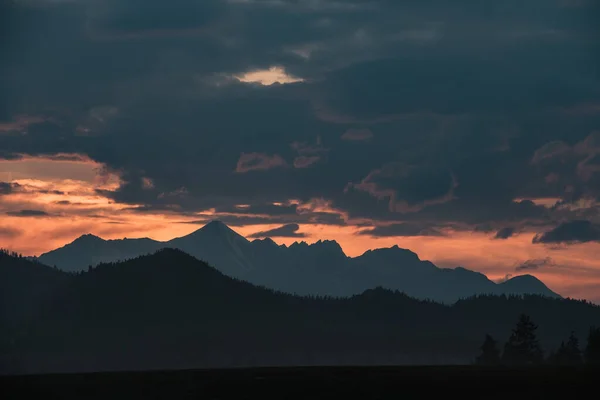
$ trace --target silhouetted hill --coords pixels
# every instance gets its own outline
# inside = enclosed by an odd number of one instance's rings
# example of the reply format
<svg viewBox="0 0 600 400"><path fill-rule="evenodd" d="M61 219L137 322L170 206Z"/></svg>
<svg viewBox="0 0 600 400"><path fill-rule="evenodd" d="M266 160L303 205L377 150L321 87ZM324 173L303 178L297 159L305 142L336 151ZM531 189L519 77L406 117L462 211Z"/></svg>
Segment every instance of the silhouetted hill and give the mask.
<svg viewBox="0 0 600 400"><path fill-rule="evenodd" d="M106 240L91 234L86 234L78 238L74 241L62 247L43 254L37 259L41 262L49 266L56 266L65 271L75 272L84 270L91 266L97 265L103 262L108 262L121 261L142 255L152 253L164 247L164 244L148 238L134 239Z"/></svg>
<svg viewBox="0 0 600 400"><path fill-rule="evenodd" d="M4 250L0 250L0 373L10 371L12 367L9 363L6 356L16 336L20 334L20 330L26 323L39 314L41 305L57 291L61 289L69 279L70 275L59 270L48 267L42 264L25 258L10 254Z"/></svg>
<svg viewBox="0 0 600 400"><path fill-rule="evenodd" d="M214 266L229 276L289 293L301 295L326 295L340 297L347 297L378 286L401 291L418 298L451 303L459 299L479 294L535 294L553 297L560 297L535 278L511 280L499 285L488 279L485 275L462 268L442 269L427 261L420 260L417 254L397 246L383 249L370 250L358 257L353 258L346 256L337 242L325 240L310 244L298 242L289 246L279 245L269 239L249 241L219 221L213 221L191 234L165 242L159 242L148 239L105 240L91 235L86 235L63 247L40 256L39 261L69 271L80 271L102 262L113 262L151 253L163 247L177 248Z"/></svg>
<svg viewBox="0 0 600 400"><path fill-rule="evenodd" d="M532 275L527 274L514 277L502 283L498 284L498 286L503 293L510 294L524 294L530 291L541 292L548 289L542 282Z"/></svg>
<svg viewBox="0 0 600 400"><path fill-rule="evenodd" d="M14 366L12 371L30 372L116 370L277 365L308 365L469 363L477 355L484 334L489 333L504 341L520 313L528 313L539 325L542 345L553 349L572 329L583 336L591 326L600 321L600 308L584 302L531 296L522 297L482 296L460 301L451 306L411 298L401 293L381 288L370 289L349 298L298 297L278 292L228 277L205 263L179 250L164 249L153 254L118 263L101 264L88 272L70 275L62 288L40 300L43 306L38 314L12 333L10 351L2 356ZM19 284L28 285L39 277L32 277Z"/></svg>
<svg viewBox="0 0 600 400"><path fill-rule="evenodd" d="M3 328L14 326L17 323L36 314L37 309L41 302L58 289L69 279L69 274L28 259L10 254L0 249L0 320Z"/></svg>

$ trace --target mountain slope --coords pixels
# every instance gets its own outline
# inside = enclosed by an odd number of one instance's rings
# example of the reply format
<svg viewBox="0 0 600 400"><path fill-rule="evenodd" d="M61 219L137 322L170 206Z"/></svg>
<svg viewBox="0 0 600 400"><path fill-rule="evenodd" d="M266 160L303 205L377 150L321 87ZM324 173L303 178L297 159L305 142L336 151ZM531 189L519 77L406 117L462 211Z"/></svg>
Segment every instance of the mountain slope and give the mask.
<svg viewBox="0 0 600 400"><path fill-rule="evenodd" d="M229 275L237 277L242 277L250 274L254 267L249 256L250 252L251 243L242 236L238 234L223 223L219 221L212 221L200 229L186 236L173 239L165 243L166 247L176 248L219 267L221 271Z"/></svg>
<svg viewBox="0 0 600 400"><path fill-rule="evenodd" d="M346 256L337 242L324 240L311 244L297 242L289 246L279 246L270 239L249 241L219 221L213 221L191 234L165 242L159 242L147 239L104 240L91 235L86 235L63 247L40 256L41 262L68 270L85 270L89 265L126 259L151 253L161 248L167 247L179 249L214 266L229 276L289 293L304 295L326 295L338 297L347 297L378 286L402 291L413 297L444 302L451 302L477 294L538 294L553 297L559 296L533 277L500 285L489 280L485 275L462 268L450 269L439 269L432 262L420 260L417 254L397 246L367 251L363 255L353 258Z"/></svg>
<svg viewBox="0 0 600 400"><path fill-rule="evenodd" d="M41 303L55 292L71 278L69 274L34 261L11 255L4 251L0 250L0 324L3 328L12 327L21 321L36 314Z"/></svg>
<svg viewBox="0 0 600 400"><path fill-rule="evenodd" d="M21 334L24 324L38 315L44 303L64 287L73 276L66 273L16 255L12 255L0 249L0 374L18 369L18 362L8 356L17 337Z"/></svg>
<svg viewBox="0 0 600 400"><path fill-rule="evenodd" d="M86 269L90 266L94 266L100 263L124 260L146 254L152 253L163 247L163 243L146 238L137 239L105 240L91 234L87 234L78 238L74 241L62 247L49 252L45 253L38 257L38 261L49 266L56 266L65 271L70 271L74 272Z"/></svg>
<svg viewBox="0 0 600 400"><path fill-rule="evenodd" d="M164 249L154 254L115 264L102 264L92 270L72 277L60 292L47 301L42 313L32 319L12 349L10 356L17 360L22 372L42 372L248 366L271 365L468 363L477 353L484 334L490 333L500 340L506 340L519 314L528 313L538 325L542 346L553 349L573 330L581 336L600 318L600 308L582 302L533 296L521 298L493 297L471 298L450 306L416 300L398 292L375 288L345 299L301 298L258 287L226 276L204 263L178 250Z"/></svg>
<svg viewBox="0 0 600 400"><path fill-rule="evenodd" d="M549 289L538 279L531 275L527 274L514 277L497 285L497 289L495 293L502 293L510 295L521 295L529 293L533 291L551 297L557 297L558 295Z"/></svg>

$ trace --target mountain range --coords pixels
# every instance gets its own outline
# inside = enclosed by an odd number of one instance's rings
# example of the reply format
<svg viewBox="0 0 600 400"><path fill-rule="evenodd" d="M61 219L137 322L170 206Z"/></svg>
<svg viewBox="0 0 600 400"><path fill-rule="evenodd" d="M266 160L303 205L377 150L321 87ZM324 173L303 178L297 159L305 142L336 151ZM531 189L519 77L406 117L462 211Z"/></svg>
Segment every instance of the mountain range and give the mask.
<svg viewBox="0 0 600 400"><path fill-rule="evenodd" d="M162 242L146 238L134 239L105 240L90 234L84 235L65 246L41 255L36 259L45 265L54 266L64 271L81 271L100 263L124 260L151 253L164 248L179 249L213 266L226 275L283 292L301 295L324 295L336 297L348 297L376 287L381 287L401 291L412 297L449 303L478 294L535 294L553 297L560 297L532 275L520 275L501 283L495 283L482 274L461 267L453 269L439 268L431 262L422 260L413 252L396 246L368 251L357 257L348 257L337 242L326 240L311 244L296 242L289 246L276 244L271 238L249 241L220 221L213 221L189 235Z"/></svg>
<svg viewBox="0 0 600 400"><path fill-rule="evenodd" d="M582 339L600 319L600 307L582 301L534 296L477 296L448 305L411 298L402 293L377 287L346 298L302 297L275 291L226 276L211 266L179 250L163 249L151 254L116 263L103 263L84 272L67 273L27 259L0 252L0 373L11 374L20 373L80 372L126 370L150 370L254 366L432 364L465 364L473 361L486 334L492 335L500 342L506 341L520 314L525 312L539 327L537 333L544 351L554 350L573 331Z"/></svg>

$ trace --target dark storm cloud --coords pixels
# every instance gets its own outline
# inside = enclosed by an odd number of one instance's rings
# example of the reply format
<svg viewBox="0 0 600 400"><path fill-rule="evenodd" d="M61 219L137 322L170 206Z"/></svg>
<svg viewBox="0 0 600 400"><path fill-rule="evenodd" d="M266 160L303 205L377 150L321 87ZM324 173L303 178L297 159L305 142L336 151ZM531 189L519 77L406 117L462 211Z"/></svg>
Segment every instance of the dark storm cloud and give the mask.
<svg viewBox="0 0 600 400"><path fill-rule="evenodd" d="M20 154L84 153L123 177L124 186L101 194L143 210L193 212L252 204L242 217L259 224L265 214L286 223L344 223L338 213L279 215L272 204L325 198L335 209L356 218L431 224L439 223L492 224L496 230L508 224L553 223L558 217L569 220L585 212L548 209L521 198L556 197L570 204L588 198L600 198L596 146L588 137L600 124L598 58L597 2L512 1L484 5L474 0L449 3L437 0L419 2L330 0L316 1L202 1L130 0L51 2L19 2L10 13L9 34L3 44L6 56L0 62L0 121L26 132L0 132L0 156L6 158ZM306 81L266 87L239 83L232 75L277 65Z"/></svg>
<svg viewBox="0 0 600 400"><path fill-rule="evenodd" d="M124 1L114 0L98 2L93 8L97 11L91 19L96 29L117 34L157 32L159 33L172 30L182 31L191 30L203 27L225 14L226 8L224 2L217 0L192 1L188 0L171 0L167 2L160 0L130 0Z"/></svg>
<svg viewBox="0 0 600 400"><path fill-rule="evenodd" d="M44 211L40 210L30 210L24 209L26 210L22 210L11 212L6 212L7 215L19 217L42 217L51 215Z"/></svg>
<svg viewBox="0 0 600 400"><path fill-rule="evenodd" d="M511 237L515 234L515 228L513 227L504 227L498 231L494 237L496 239L507 239Z"/></svg>
<svg viewBox="0 0 600 400"><path fill-rule="evenodd" d="M21 185L14 183L4 182L0 182L0 195L7 195L12 193L20 189Z"/></svg>
<svg viewBox="0 0 600 400"><path fill-rule="evenodd" d="M480 232L489 233L495 230L491 223L482 223L484 224L479 224L474 226L473 229L476 232Z"/></svg>
<svg viewBox="0 0 600 400"><path fill-rule="evenodd" d="M343 133L340 139L351 141L365 141L370 139L373 137L373 133L368 129L356 129L352 128Z"/></svg>
<svg viewBox="0 0 600 400"><path fill-rule="evenodd" d="M548 244L555 243L583 243L596 241L600 241L600 225L594 223L586 220L575 220L562 223L553 229L542 234L536 235L533 240L533 243L544 243Z"/></svg>
<svg viewBox="0 0 600 400"><path fill-rule="evenodd" d="M215 209L216 212L243 214L252 214L259 215L276 216L297 215L297 204L292 204L288 205L284 204L253 204L253 205L229 207L220 206Z"/></svg>
<svg viewBox="0 0 600 400"><path fill-rule="evenodd" d="M600 188L597 184L600 177L600 169L597 164L597 160L600 153L600 131L595 130L585 137L577 141L569 143L565 141L552 141L545 144L536 150L531 160L532 167L545 177L545 186L547 190L554 190L562 200L562 204L575 202L587 198L600 199Z"/></svg>
<svg viewBox="0 0 600 400"><path fill-rule="evenodd" d="M257 232L248 236L251 238L278 237L295 237L299 238L306 237L305 233L297 232L300 228L298 224L288 224L277 228L272 229L267 231Z"/></svg>
<svg viewBox="0 0 600 400"><path fill-rule="evenodd" d="M418 211L427 205L443 203L453 200L453 190L457 184L451 172L443 169L427 165L406 165L402 163L391 163L369 173L359 184L355 184L354 188L365 191L378 198L388 198L390 211Z"/></svg>
<svg viewBox="0 0 600 400"><path fill-rule="evenodd" d="M541 259L533 259L527 260L521 264L514 268L516 271L520 271L535 270L545 267L552 266L556 265L553 259L548 257Z"/></svg>
<svg viewBox="0 0 600 400"><path fill-rule="evenodd" d="M398 224L388 225L382 226L378 226L371 229L362 230L357 233L360 235L366 235L376 237L414 236L444 236L443 233L433 228L421 226L417 224L403 223Z"/></svg>

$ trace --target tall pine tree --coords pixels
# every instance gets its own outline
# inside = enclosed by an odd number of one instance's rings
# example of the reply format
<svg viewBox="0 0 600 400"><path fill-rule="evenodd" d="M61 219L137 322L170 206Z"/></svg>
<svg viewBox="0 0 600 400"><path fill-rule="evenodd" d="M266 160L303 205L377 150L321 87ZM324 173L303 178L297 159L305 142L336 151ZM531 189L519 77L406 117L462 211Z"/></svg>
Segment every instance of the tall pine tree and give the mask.
<svg viewBox="0 0 600 400"><path fill-rule="evenodd" d="M558 364L563 365L576 365L582 363L582 354L579 345L579 341L573 332L572 332L566 344L563 340L557 352L553 361Z"/></svg>
<svg viewBox="0 0 600 400"><path fill-rule="evenodd" d="M588 341L587 346L585 352L585 359L586 363L596 365L600 365L600 328L591 328L588 337Z"/></svg>
<svg viewBox="0 0 600 400"><path fill-rule="evenodd" d="M500 353L498 349L496 340L490 335L486 334L484 342L481 347L481 353L476 360L476 364L481 365L498 365L500 362Z"/></svg>
<svg viewBox="0 0 600 400"><path fill-rule="evenodd" d="M509 365L536 365L543 362L543 353L536 334L537 326L531 320L529 316L522 314L519 318L515 328L505 346L502 361Z"/></svg>

